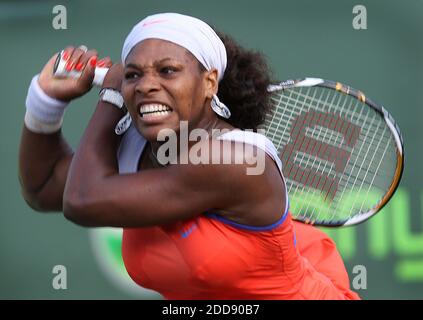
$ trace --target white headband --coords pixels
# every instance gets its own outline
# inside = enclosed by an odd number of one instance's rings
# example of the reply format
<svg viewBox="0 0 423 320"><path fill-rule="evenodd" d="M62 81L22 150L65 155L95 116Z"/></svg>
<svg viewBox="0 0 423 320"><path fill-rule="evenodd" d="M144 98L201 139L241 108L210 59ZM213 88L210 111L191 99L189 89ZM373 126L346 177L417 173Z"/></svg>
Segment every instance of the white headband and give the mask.
<svg viewBox="0 0 423 320"><path fill-rule="evenodd" d="M122 63L124 64L127 57L135 45L144 40L152 38L166 40L172 42L185 48L194 55L199 62L209 71L213 68L216 68L218 72L218 81L222 79L226 68L227 58L225 46L219 37L209 25L202 21L193 17L175 13L163 13L149 16L144 19L136 25L133 28L125 40L122 51Z"/></svg>

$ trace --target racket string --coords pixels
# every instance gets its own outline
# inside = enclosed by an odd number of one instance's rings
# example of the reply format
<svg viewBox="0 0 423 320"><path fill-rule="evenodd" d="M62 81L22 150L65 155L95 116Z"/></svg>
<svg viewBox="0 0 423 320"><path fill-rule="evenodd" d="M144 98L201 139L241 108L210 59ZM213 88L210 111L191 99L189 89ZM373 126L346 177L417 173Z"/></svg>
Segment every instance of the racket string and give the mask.
<svg viewBox="0 0 423 320"><path fill-rule="evenodd" d="M311 215L311 219L319 220L320 216L321 216L322 212L321 210L318 211L317 216L318 217L314 217L316 209L316 207L314 207L312 212ZM334 214L337 210L338 212L338 206L336 205L334 209L333 206L334 202L332 200L329 210L332 210ZM329 193L336 178L334 178L333 180L332 178L332 183L329 188L328 193L329 195ZM343 105L344 107L347 101L347 100L344 95L344 97ZM334 105L332 102L328 107L328 111L330 111L330 107ZM340 131L342 132L342 128L344 124L344 123L345 122L341 123ZM337 131L336 128L338 124L337 122L333 131ZM344 141L343 139L342 142L338 145L338 149L340 147ZM327 141L327 140L326 136L323 140L323 141ZM342 96L338 95L338 96L340 100ZM350 106L348 107L351 107L352 101L350 101ZM340 112L340 116L342 119L342 115ZM337 104L338 106L339 104L339 100ZM337 176L336 172L334 176ZM327 181L327 179L326 178L325 185ZM326 194L325 201L327 196ZM328 146L328 144L325 145ZM325 176L328 177L328 175ZM323 188L324 190L324 185Z"/></svg>
<svg viewBox="0 0 423 320"><path fill-rule="evenodd" d="M346 97L344 96L343 102L340 113L340 117L342 118L342 110L347 102L348 99L344 98ZM334 213L339 210L338 207L337 202L336 205L334 208L331 206L329 207L333 212ZM318 221L322 213L321 210L317 213L317 217L314 219ZM314 217L314 216L316 208L314 208L311 214L312 220ZM338 146L338 148L341 147L344 141L343 139ZM353 102L351 99L348 108L350 108ZM340 131L342 131L343 122L341 125ZM328 110L329 112L330 107L329 105ZM332 202L331 205L335 203L333 202ZM340 98L338 99L341 99L341 96L339 96ZM325 139L322 141L326 141L326 139ZM332 218L333 220L333 216L332 214ZM331 105L333 105L332 103ZM339 182L338 183L339 185Z"/></svg>
<svg viewBox="0 0 423 320"><path fill-rule="evenodd" d="M299 212L303 211L307 212L309 208L311 201L305 201L304 203L307 203L307 208L306 206L305 211L303 206L300 207ZM318 102L320 103L324 106L328 104L328 101L330 96L328 93L324 102ZM308 200L310 196L314 197L317 189L313 189L313 193L311 195L310 193L306 194L308 196L307 199ZM308 181L310 177L311 172L310 170L307 176L306 181ZM313 152L317 144L317 140L314 141L313 150ZM324 162L324 166L322 170L323 172L326 168L327 162ZM319 134L320 136L322 130L322 126L319 126ZM334 95L331 100L330 104L333 104L335 97ZM314 180L316 176L313 176L313 180L311 181L311 185L315 184L314 183ZM309 218L311 221L313 218L313 211ZM319 166L316 172L319 172L321 162L319 162ZM329 132L325 132L325 137L324 135L323 141L325 141L326 135ZM297 187L294 192L294 194L296 194L298 190L298 184ZM314 157L313 164L314 164L317 158L318 157ZM325 121L327 119L328 113L326 113L325 117ZM303 163L304 157L305 156L303 156L300 162ZM317 183L317 187L320 183L320 177L318 182ZM317 103L315 107L318 107ZM295 176L293 180L295 181ZM324 191L324 186L322 188ZM300 168L300 165L297 167ZM297 171L298 173L298 168Z"/></svg>
<svg viewBox="0 0 423 320"><path fill-rule="evenodd" d="M346 183L346 185L350 185L353 187L355 186L359 175L359 172L365 162L368 153L371 147L369 143L366 153L365 151L365 155L362 160L360 165L357 166L359 171L354 176L354 169L348 177L348 179ZM361 154L362 150L366 143L362 143L358 152L358 154ZM341 195L339 202L343 203L342 202L343 197L347 188L345 188L343 193ZM353 165L354 168L357 163L358 158L355 158ZM367 140L365 139L370 135L363 133L364 136L363 141ZM349 183L351 178L355 178L351 185ZM371 124L373 123L376 118L377 117L373 117L372 120ZM371 136L374 138L375 134ZM370 113L368 111L367 115ZM360 185L363 185L364 181L363 183Z"/></svg>
<svg viewBox="0 0 423 320"><path fill-rule="evenodd" d="M360 123L363 125L368 125L368 123L365 123L363 122L365 118L358 118L357 117L361 116L361 113L355 113L346 111L346 116L350 117L348 118L350 119L356 123ZM353 101L355 100L358 104L363 104L358 100L354 99L348 96L345 96ZM304 111L300 108L299 107L297 115L298 114ZM286 105L289 105L289 101L292 99L286 99ZM288 117L288 118L284 120L291 121L294 119ZM319 101L314 101L316 102L325 102L320 100ZM311 101L309 97L310 103L315 102L313 101ZM270 125L269 128L271 128L272 124L268 124ZM355 120L354 117L356 117L356 118ZM282 100L281 103L283 102Z"/></svg>
<svg viewBox="0 0 423 320"><path fill-rule="evenodd" d="M357 199L360 195L360 193L363 187L364 183L364 181L360 186L360 187L356 195L356 197L352 207L354 207L355 203L356 203ZM375 158L375 153L373 153L373 155L371 158L370 162L369 167L371 167ZM364 179L365 181L367 176L368 172L368 171L366 171ZM360 208L360 213L364 204L364 202L363 202ZM379 145L378 143L377 149L378 149L381 142L381 140L379 140ZM371 182L369 185L369 188L373 187L372 186ZM388 145L387 146L386 144L384 154L386 151L386 149ZM386 125L384 128L384 131L386 131ZM373 140L374 138L376 136L373 136ZM369 191L368 189L367 193L367 195ZM369 149L370 151L370 146ZM364 165L364 160L363 163ZM365 197L364 198L365 200ZM351 211L352 213L352 210Z"/></svg>
<svg viewBox="0 0 423 320"><path fill-rule="evenodd" d="M301 113L309 112L312 110L325 111L325 116L318 115L317 125L312 128L306 127L306 131L300 142L294 141L294 149L296 153L292 162L297 165L296 171L292 165L287 175L287 186L289 195L295 198L296 194L302 194L301 188L304 188L304 177L307 184L313 171L325 174L324 182L321 175L316 186L323 185L320 189L327 190L326 198L335 183L336 176L340 176L336 186L341 192L335 192L335 197L330 204L329 212L321 212L312 202L314 196L322 194L321 190L312 187L305 193L307 197L306 201L301 201L297 214L312 220L319 220L321 216L327 217L330 212L330 220L340 214L338 205L342 202L345 192L349 190L350 180L354 179L352 187L358 182L360 186L360 191L368 185L366 196L368 195L377 176L379 181L383 178L377 175L388 148L392 142L392 138L389 134L385 135L386 129L380 134L379 129L381 120L373 127L374 120L381 117L370 108L363 108L362 102L343 94L344 100L340 94L331 94L332 89L321 90L320 94L316 99L317 89L310 96L310 86L303 90L284 90L282 94L274 95L272 99L279 107L275 109L271 118L267 118L265 123L266 133L273 142L277 142L278 151L281 144L285 146L291 139L289 131L293 119L297 119ZM336 146L351 154L345 165L345 169L350 170L352 174L347 175L336 172L333 162L319 158L314 154L319 140L325 144L320 143L319 148L327 149L331 146ZM343 142L349 140L348 136L354 136L355 126L350 130L351 123L361 126L365 136L356 142L360 144L350 148ZM336 113L340 119L331 130L325 127L329 115L331 125ZM367 148L364 157L354 156L353 149L359 147L359 156L365 144ZM369 150L372 150L370 164L364 174L362 168L369 156ZM316 121L314 112L311 117L307 113L304 118L303 126L307 119L309 122ZM304 149L303 147L305 136L314 138L313 142L309 139ZM350 217L356 204L357 196L348 214ZM277 134L281 125L285 126L282 134ZM380 159L378 164L373 165L375 157ZM362 211L366 198L361 202L360 211ZM386 146L382 152L379 148L381 144ZM314 186L315 174L310 186ZM311 205L312 208L311 214L307 215ZM295 181L298 175L300 182ZM372 112L374 112L374 116L369 118ZM288 154L288 162L292 155ZM330 182L329 189L325 186ZM391 158L397 160L394 154ZM381 138L375 140L376 135ZM357 103L351 108L354 101ZM343 217L347 213L342 212ZM300 174L300 167L303 169ZM304 169L309 169L307 173Z"/></svg>
<svg viewBox="0 0 423 320"><path fill-rule="evenodd" d="M335 97L338 97L338 101L340 98L340 96L332 95L332 99L328 105L328 99L330 98L330 94L326 91L323 91L318 99L315 99L315 93L312 98L313 99L308 99L312 102L315 102L316 104L314 107L318 109L319 108L319 104L323 106L333 105ZM326 137L329 131L325 130L322 141L328 140ZM324 167L320 170L325 172L326 166L331 162L324 162ZM315 140L312 147L313 151L316 149L317 141ZM324 126L319 126L319 131L318 135L320 136ZM304 203L308 203L307 207L305 211L309 210L310 201L304 201ZM296 194L299 186L298 183L295 190L290 192ZM308 181L310 177L311 171L307 175L306 181ZM317 159L313 156L313 162L312 166L314 165ZM322 100L323 94L325 92L326 94L325 100ZM305 153L303 153L303 156L300 162L303 162ZM322 163L320 161L317 170L318 171ZM313 195L319 190L314 189ZM301 207L298 211L302 211L305 208ZM328 115L329 114L325 114L325 122ZM327 181L324 181L323 187L326 185ZM318 186L320 183L320 178L317 184ZM314 210L311 217L313 219ZM313 107L313 104L308 105ZM306 150L310 148L307 146ZM297 95L301 96L301 93ZM346 101L344 101L345 106ZM333 120L331 118L331 123ZM298 173L298 168L296 173ZM290 176L290 173L287 174ZM317 92L317 90L314 91ZM294 179L295 182L295 176ZM294 144L295 146L295 141ZM312 183L313 184L314 180ZM311 194L306 194L309 195Z"/></svg>

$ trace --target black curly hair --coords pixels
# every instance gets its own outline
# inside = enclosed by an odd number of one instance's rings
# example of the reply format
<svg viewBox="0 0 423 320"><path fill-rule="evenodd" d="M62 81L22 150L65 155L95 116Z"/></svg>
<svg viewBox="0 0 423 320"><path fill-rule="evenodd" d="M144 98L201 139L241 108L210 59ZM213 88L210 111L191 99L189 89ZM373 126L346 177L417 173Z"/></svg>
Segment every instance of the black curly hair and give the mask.
<svg viewBox="0 0 423 320"><path fill-rule="evenodd" d="M227 65L223 79L219 83L218 95L220 100L227 105L231 112L231 117L223 120L240 129L251 129L256 130L264 122L266 115L271 109L270 95L267 89L268 85L272 82L270 70L262 53L246 49L242 47L231 37L216 30L216 32L226 47L227 55Z"/></svg>

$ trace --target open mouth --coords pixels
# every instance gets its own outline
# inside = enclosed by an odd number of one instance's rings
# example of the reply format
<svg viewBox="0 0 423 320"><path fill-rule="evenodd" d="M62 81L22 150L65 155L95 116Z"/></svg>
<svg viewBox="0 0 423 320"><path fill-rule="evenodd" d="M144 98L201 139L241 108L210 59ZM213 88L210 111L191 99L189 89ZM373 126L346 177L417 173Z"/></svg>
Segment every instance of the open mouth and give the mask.
<svg viewBox="0 0 423 320"><path fill-rule="evenodd" d="M144 104L146 105L142 105L139 109L139 113L141 117L145 119L163 117L169 115L172 111L172 109L168 106L161 104Z"/></svg>

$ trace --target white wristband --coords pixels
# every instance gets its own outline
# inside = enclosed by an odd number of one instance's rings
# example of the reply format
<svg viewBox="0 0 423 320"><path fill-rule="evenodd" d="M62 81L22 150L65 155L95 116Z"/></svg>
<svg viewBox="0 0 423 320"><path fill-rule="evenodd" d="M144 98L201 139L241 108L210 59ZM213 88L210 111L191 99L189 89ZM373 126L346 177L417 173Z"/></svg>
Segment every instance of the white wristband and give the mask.
<svg viewBox="0 0 423 320"><path fill-rule="evenodd" d="M59 121L54 123L46 123L39 120L35 117L33 116L29 110L27 110L25 114L24 122L26 127L31 131L37 133L46 134L50 134L59 131L62 125L63 121L63 117L61 117Z"/></svg>
<svg viewBox="0 0 423 320"><path fill-rule="evenodd" d="M33 132L46 134L55 132L59 130L62 124L63 120L64 111L69 103L55 99L49 96L43 91L39 85L38 80L39 75L35 75L32 80L29 88L26 100L26 108L27 110L24 121L27 128Z"/></svg>

